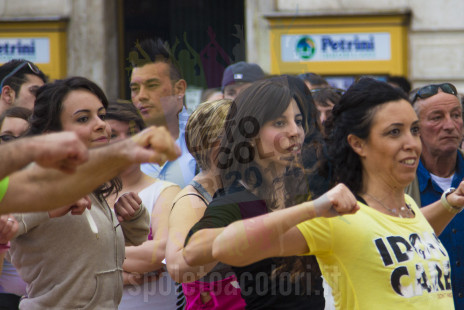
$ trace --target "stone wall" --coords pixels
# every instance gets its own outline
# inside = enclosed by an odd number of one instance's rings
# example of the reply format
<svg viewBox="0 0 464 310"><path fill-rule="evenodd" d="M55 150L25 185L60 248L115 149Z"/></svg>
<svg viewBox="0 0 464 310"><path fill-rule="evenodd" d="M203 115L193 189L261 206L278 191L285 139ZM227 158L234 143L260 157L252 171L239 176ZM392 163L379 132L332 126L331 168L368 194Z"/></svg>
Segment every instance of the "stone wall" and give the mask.
<svg viewBox="0 0 464 310"><path fill-rule="evenodd" d="M464 8L464 1L458 0L437 1L432 0L264 0L244 0L246 9L247 60L261 65L268 73L270 69L269 36L269 24L263 15L275 13L291 14L323 12L353 12L374 13L380 11L410 10L412 14L408 37L409 53L408 57L409 69L409 78L415 87L430 82L450 81L456 84L460 90L464 92L464 19L462 15ZM1 0L0 5L0 20L30 20L63 18L68 19L68 60L67 69L68 75L83 75L95 81L105 90L109 97L117 97L119 83L118 72L117 0Z"/></svg>
<svg viewBox="0 0 464 310"><path fill-rule="evenodd" d="M106 95L110 98L117 98L119 85L118 74L118 40L116 11L116 1L112 0L71 0L72 5L71 9L68 33L68 74L84 76L94 81L105 90Z"/></svg>
<svg viewBox="0 0 464 310"><path fill-rule="evenodd" d="M112 0L1 0L0 4L0 21L22 20L26 21L68 19L67 36L67 76L78 75L85 76L100 85L110 98L116 98L118 94L118 53L117 12L116 1Z"/></svg>
<svg viewBox="0 0 464 310"><path fill-rule="evenodd" d="M428 83L446 81L454 82L460 91L464 93L464 19L462 15L464 8L464 1L458 0L437 1L432 0L288 0L262 1L247 0L247 38L253 37L253 49L247 48L248 60L257 62L269 71L269 28L263 15L274 13L291 14L318 13L322 15L329 12L333 14L350 12L375 13L381 11L410 10L412 14L408 37L409 53L408 57L409 71L409 78L415 87Z"/></svg>

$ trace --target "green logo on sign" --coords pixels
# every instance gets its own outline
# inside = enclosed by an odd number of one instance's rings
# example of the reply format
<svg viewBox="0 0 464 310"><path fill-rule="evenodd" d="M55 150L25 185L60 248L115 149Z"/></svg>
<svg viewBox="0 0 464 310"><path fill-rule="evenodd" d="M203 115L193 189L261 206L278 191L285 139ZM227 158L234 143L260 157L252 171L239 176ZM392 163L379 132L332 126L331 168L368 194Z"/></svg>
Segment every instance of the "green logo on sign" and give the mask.
<svg viewBox="0 0 464 310"><path fill-rule="evenodd" d="M309 59L313 57L315 53L315 44L313 40L308 36L304 36L297 42L296 49L297 54L303 59Z"/></svg>

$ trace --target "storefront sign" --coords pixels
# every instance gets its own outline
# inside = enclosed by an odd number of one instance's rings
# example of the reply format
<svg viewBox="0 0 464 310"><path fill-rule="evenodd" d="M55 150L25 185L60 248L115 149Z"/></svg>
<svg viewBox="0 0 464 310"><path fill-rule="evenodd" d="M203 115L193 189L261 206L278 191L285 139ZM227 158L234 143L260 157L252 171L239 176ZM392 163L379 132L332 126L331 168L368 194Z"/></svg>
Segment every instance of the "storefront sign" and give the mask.
<svg viewBox="0 0 464 310"><path fill-rule="evenodd" d="M281 55L283 62L291 62L350 61L391 60L391 39L389 33L345 33L341 34L282 35L281 38Z"/></svg>
<svg viewBox="0 0 464 310"><path fill-rule="evenodd" d="M49 38L0 38L0 63L4 63L10 60L15 59L24 59L38 64L43 63L50 63L50 42Z"/></svg>

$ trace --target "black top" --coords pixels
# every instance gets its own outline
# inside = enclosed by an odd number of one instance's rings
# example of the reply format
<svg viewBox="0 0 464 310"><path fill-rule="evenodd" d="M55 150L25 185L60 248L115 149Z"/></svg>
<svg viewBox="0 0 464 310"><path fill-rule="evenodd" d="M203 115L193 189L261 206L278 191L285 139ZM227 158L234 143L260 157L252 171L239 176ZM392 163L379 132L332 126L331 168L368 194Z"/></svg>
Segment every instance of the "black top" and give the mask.
<svg viewBox="0 0 464 310"><path fill-rule="evenodd" d="M243 267L232 267L239 282L242 296L247 304L246 309L324 309L325 301L323 295L322 280L319 276L312 288L310 278L311 270L307 270L307 279L294 283L290 278L290 274L285 272L276 277L271 276L273 270L281 265L282 258L275 258L266 259ZM269 212L265 201L259 198L243 187L239 187L226 193L222 196L215 196L212 202L208 206L202 219L191 228L186 240L186 245L191 236L196 232L202 229L224 227L235 221L258 216Z"/></svg>

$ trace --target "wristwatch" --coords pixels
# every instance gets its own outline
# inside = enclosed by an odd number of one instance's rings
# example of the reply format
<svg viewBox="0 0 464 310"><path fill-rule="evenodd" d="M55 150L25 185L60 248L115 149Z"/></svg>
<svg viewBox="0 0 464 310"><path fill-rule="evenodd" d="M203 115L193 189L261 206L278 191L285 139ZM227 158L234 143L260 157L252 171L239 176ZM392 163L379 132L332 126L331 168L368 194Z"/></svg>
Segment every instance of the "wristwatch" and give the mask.
<svg viewBox="0 0 464 310"><path fill-rule="evenodd" d="M457 214L463 210L464 206L459 207L453 206L448 202L447 197L449 194L453 193L456 189L452 187L451 187L444 191L441 197L441 203L445 208L447 211L453 214Z"/></svg>

